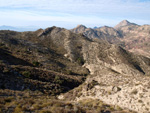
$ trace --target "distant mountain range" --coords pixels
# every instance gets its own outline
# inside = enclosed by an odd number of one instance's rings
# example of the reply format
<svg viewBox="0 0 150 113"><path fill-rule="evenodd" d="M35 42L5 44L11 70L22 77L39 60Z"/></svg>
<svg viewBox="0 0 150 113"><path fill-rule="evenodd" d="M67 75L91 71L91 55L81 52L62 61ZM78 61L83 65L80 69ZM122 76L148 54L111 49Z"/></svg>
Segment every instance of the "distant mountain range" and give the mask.
<svg viewBox="0 0 150 113"><path fill-rule="evenodd" d="M0 30L10 30L22 32L23 31L34 31L38 29L38 27L32 26L21 27L17 27L2 25L4 26L0 26Z"/></svg>

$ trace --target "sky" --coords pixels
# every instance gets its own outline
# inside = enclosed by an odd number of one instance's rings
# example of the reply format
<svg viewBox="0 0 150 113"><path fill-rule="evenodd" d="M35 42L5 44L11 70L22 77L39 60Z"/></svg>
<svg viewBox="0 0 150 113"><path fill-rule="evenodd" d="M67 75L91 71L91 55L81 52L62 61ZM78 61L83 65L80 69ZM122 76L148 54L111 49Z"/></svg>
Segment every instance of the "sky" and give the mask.
<svg viewBox="0 0 150 113"><path fill-rule="evenodd" d="M150 24L150 0L0 0L0 27L1 25L14 26L27 26L44 28L54 26L62 27L70 29L75 27L80 24L82 24L88 27L93 27L97 26L98 27L106 25L112 27L119 23L120 21L125 20L136 23L140 25L146 24Z"/></svg>

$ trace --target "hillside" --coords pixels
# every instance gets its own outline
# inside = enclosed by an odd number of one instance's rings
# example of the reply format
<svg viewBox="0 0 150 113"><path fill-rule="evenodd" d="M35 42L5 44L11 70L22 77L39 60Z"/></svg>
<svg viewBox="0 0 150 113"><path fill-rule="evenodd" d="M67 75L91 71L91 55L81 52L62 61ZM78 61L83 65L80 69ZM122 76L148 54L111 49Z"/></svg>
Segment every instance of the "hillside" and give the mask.
<svg viewBox="0 0 150 113"><path fill-rule="evenodd" d="M110 43L119 43L120 41L119 39L121 36L118 31L113 28L106 26L94 29L90 28L86 28L85 25L83 28L83 25L80 25L78 26L70 31L73 31L71 32L77 33L81 33L85 36L91 39L98 39L96 38L107 41Z"/></svg>
<svg viewBox="0 0 150 113"><path fill-rule="evenodd" d="M112 27L108 27L106 26L94 29L83 27L86 28L81 30L78 28L80 28L79 26L71 30L72 32L77 33L81 33L91 39L97 40L98 39L107 41L107 42L115 44L120 45L131 52L132 52L139 55L143 55L147 57L150 57L150 51L148 42L150 38L149 39L150 31L150 25L141 25L141 26L134 23L132 23L126 20L123 20L113 28ZM77 29L79 30L76 30Z"/></svg>
<svg viewBox="0 0 150 113"><path fill-rule="evenodd" d="M131 53L119 46L111 44L105 41L98 41L90 39L84 34L77 34L63 28L53 27L45 29L40 29L34 32L0 31L0 44L1 42L0 50L0 76L1 80L0 85L1 90L0 91L1 101L0 105L2 109L1 110L7 111L11 107L16 112L20 110L25 112L29 111L36 112L42 112L46 111L53 112L99 112L103 113L108 112L116 113L117 112L121 113L124 112L128 113L131 112L138 112L142 113L149 111L149 99L147 99L150 91L149 86L150 62L149 58ZM101 31L105 35L110 34L107 36L116 35L116 37L120 37L119 33L114 28L104 27L96 29L96 31ZM111 31L117 32L113 35ZM89 30L82 26L83 29Z"/></svg>
<svg viewBox="0 0 150 113"><path fill-rule="evenodd" d="M149 35L150 37L150 25L145 25L139 26L135 25L133 26L125 26L119 29L119 32L123 34L123 39L122 37L121 41L124 42L125 46L126 49L137 54L140 54L145 56L150 57L150 51L149 47L150 47L148 43L150 40Z"/></svg>

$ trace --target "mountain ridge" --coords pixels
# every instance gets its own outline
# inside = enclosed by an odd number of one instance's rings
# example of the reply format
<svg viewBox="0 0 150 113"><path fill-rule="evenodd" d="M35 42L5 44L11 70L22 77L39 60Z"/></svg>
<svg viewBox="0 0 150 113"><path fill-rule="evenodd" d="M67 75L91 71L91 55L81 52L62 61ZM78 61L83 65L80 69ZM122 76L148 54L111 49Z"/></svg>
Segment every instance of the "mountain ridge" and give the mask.
<svg viewBox="0 0 150 113"><path fill-rule="evenodd" d="M94 30L90 28L86 28L84 34L80 33L78 34L66 29L53 26L45 29L40 29L36 31L32 32L0 31L0 70L1 83L0 81L1 94L4 96L10 93L6 93L7 90L14 92L15 98L17 93L15 90L22 91L22 96L28 99L35 98L31 101L27 100L30 104L30 106L24 106L24 111L31 110L29 111L41 112L38 110L49 110L53 112L57 109L61 111L60 107L67 111L68 110L75 111L75 107L83 107L77 110L80 111L105 112L105 111L112 112L124 112L124 110L128 113L134 111L141 113L149 112L149 106L150 100L146 98L149 96L150 89L149 88L150 59L140 55L136 55L126 50L120 46L108 43L107 40L113 36L119 37L119 33L114 28L104 27ZM62 102L54 106L50 103L43 101L45 104L41 106L39 99L44 100L43 98L49 99L53 97L50 96L54 96L56 102ZM91 34L103 36L101 40L97 41L87 37ZM102 100L100 110L95 105L96 100ZM91 103L91 99L93 99L94 104L88 107L87 103ZM21 108L15 104L15 109ZM10 77L17 79L17 82L13 78L10 82ZM89 101L85 104L80 102L86 102L85 99ZM1 107L6 108L7 103ZM36 93L37 97L31 96ZM121 28L121 30L126 28L127 26ZM22 102L19 98L17 102ZM148 27L145 31L147 34ZM136 28L140 30L143 28ZM67 102L71 102L68 105ZM113 31L114 34L110 33ZM130 32L130 30L125 32ZM66 107L71 106L73 107Z"/></svg>
<svg viewBox="0 0 150 113"><path fill-rule="evenodd" d="M96 40L98 39L107 41L107 42L115 44L120 45L126 49L137 54L144 55L148 57L150 57L150 55L147 42L149 40L148 35L149 37L150 28L149 30L150 25L138 25L134 23L132 23L126 20L124 20L115 26L118 26L118 28L105 26L94 29L90 28L87 28L81 31L78 31L81 33L88 37L88 38ZM75 28L71 30L73 32L77 29ZM78 33L77 31L74 33ZM136 43L136 45L134 44L132 43ZM136 49L137 47L137 51Z"/></svg>

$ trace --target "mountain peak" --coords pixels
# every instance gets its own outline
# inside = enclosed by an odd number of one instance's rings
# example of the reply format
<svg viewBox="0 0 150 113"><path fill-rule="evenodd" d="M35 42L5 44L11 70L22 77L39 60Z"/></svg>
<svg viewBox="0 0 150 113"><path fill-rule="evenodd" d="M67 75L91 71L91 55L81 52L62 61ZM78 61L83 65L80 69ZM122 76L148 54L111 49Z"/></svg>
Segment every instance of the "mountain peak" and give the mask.
<svg viewBox="0 0 150 113"><path fill-rule="evenodd" d="M122 21L113 28L117 29L120 28L124 26L133 25L137 25L134 23L132 23L127 20L124 20Z"/></svg>
<svg viewBox="0 0 150 113"><path fill-rule="evenodd" d="M86 29L87 27L81 24L76 27L77 28L82 28Z"/></svg>
<svg viewBox="0 0 150 113"><path fill-rule="evenodd" d="M83 25L79 25L75 28L71 30L75 33L81 33L85 31L86 28L87 30L87 27Z"/></svg>
<svg viewBox="0 0 150 113"><path fill-rule="evenodd" d="M123 23L131 23L127 20L122 20L124 21L120 21Z"/></svg>

